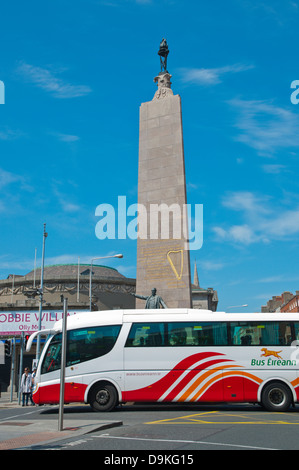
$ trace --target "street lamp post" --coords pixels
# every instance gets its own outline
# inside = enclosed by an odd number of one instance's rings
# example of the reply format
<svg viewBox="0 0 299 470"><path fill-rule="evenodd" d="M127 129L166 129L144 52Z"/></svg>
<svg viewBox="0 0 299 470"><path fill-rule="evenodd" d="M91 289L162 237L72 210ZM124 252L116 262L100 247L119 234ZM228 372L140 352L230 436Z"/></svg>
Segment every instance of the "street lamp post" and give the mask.
<svg viewBox="0 0 299 470"><path fill-rule="evenodd" d="M118 254L110 256L96 257L91 259L90 275L89 286L89 294L90 312L92 309L92 268L93 262L94 260L112 258L123 258L123 255L121 254Z"/></svg>
<svg viewBox="0 0 299 470"><path fill-rule="evenodd" d="M41 329L42 314L43 294L43 289L44 269L45 245L45 241L48 235L46 231L46 224L44 224L43 240L42 255L41 276L40 287L38 290L40 298L39 312L38 327L39 332ZM37 362L39 361L40 353L40 346L41 336L39 335L38 334L37 341L36 356Z"/></svg>
<svg viewBox="0 0 299 470"><path fill-rule="evenodd" d="M242 305L230 306L226 308L226 311L230 309L237 308L241 308L248 307L248 304L244 304Z"/></svg>

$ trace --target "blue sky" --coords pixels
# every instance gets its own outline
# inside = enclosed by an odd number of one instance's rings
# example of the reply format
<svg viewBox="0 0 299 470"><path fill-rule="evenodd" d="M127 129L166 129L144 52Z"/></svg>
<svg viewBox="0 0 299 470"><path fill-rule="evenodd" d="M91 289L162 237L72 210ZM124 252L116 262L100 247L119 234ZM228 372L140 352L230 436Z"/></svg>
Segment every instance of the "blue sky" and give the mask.
<svg viewBox="0 0 299 470"><path fill-rule="evenodd" d="M166 37L169 45L168 70L172 75L173 91L182 97L184 139L188 204L203 204L204 216L203 248L191 252L192 272L195 258L202 287L213 287L218 291L220 311L228 306L248 303L248 311L257 311L269 298L286 290L294 292L299 288L299 272L297 266L299 223L298 161L299 141L299 106L291 103L291 81L299 79L298 40L299 1L216 0L212 2L195 0L59 0L25 3L18 0L1 5L1 26L0 79L5 83L5 105L0 105L0 279L11 273L25 274L33 268L35 247L40 263L42 243L43 222L47 222L46 264L65 263L90 262L92 257L122 252L125 258L107 263L129 277L136 277L136 242L131 240L98 240L95 235L95 208L102 203L117 205L117 195L126 195L128 205L137 202L137 180L139 108L141 102L152 100L156 88L153 79L160 69L157 53L162 37Z"/></svg>

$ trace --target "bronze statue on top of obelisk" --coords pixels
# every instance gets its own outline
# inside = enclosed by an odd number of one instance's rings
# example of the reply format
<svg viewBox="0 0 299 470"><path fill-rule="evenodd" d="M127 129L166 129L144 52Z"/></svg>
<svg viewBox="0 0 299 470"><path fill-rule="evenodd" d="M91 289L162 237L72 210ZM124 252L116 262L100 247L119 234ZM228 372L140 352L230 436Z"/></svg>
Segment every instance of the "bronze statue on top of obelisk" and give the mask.
<svg viewBox="0 0 299 470"><path fill-rule="evenodd" d="M169 52L168 45L166 39L163 38L160 44L160 49L159 47L158 55L160 56L161 74L165 72L168 73L167 70L167 59Z"/></svg>
<svg viewBox="0 0 299 470"><path fill-rule="evenodd" d="M161 70L154 80L157 84L158 88L152 100L141 104L140 113L139 158L138 191L138 202L143 209L138 211L137 263L136 292L142 294L151 290L153 285L157 285L159 292L168 308L175 308L180 307L191 308L191 291L190 258L188 248L188 232L186 210L186 189L181 104L180 95L174 95L171 88L170 75L167 70L167 57L169 53L167 42L164 38L160 44L159 51ZM143 308L145 303L137 299L136 308Z"/></svg>

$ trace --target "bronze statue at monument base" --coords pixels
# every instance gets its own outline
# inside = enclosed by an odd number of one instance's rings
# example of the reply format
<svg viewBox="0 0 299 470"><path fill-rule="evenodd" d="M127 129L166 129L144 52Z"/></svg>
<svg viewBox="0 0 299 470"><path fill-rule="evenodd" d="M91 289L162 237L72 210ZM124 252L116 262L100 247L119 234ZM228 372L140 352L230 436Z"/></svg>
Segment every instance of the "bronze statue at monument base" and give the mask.
<svg viewBox="0 0 299 470"><path fill-rule="evenodd" d="M134 295L137 298L141 299L146 300L145 309L152 309L167 308L167 306L161 297L155 294L157 292L156 288L152 288L152 294L149 296L144 296L133 293L130 295Z"/></svg>

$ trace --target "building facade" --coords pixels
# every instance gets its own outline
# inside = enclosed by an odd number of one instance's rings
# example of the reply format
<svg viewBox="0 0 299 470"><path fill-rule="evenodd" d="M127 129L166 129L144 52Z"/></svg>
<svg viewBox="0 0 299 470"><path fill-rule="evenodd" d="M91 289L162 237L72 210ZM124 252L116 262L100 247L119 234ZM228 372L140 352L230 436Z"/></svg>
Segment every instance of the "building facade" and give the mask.
<svg viewBox="0 0 299 470"><path fill-rule="evenodd" d="M58 265L46 266L44 269L43 308L47 310L58 309L62 309L63 305L63 296L68 298L68 303L69 309L84 310L89 310L90 302L90 265L78 265L69 264L65 265ZM92 301L92 310L108 310L128 308L134 308L134 298L129 294L135 291L135 279L127 278L118 272L116 269L104 266L92 265L92 281L91 285ZM39 295L33 295L35 289L40 286L40 279L41 269L31 271L24 276L11 275L6 279L0 281L0 311L13 311L38 310L39 306Z"/></svg>
<svg viewBox="0 0 299 470"><path fill-rule="evenodd" d="M269 299L266 305L261 307L261 312L264 313L269 313L273 312L280 311L281 307L287 303L288 303L291 298L295 295L290 292L286 291L281 294L281 295L277 296L273 296L272 299Z"/></svg>
<svg viewBox="0 0 299 470"><path fill-rule="evenodd" d="M194 268L194 275L192 287L192 307L195 309L205 309L213 311L217 311L218 301L218 296L217 291L210 287L208 288L202 288L199 283L199 281L196 262L195 261Z"/></svg>
<svg viewBox="0 0 299 470"><path fill-rule="evenodd" d="M299 312L299 291L296 291L292 298L289 299L286 303L281 306L280 311L283 312L293 312L291 313Z"/></svg>

